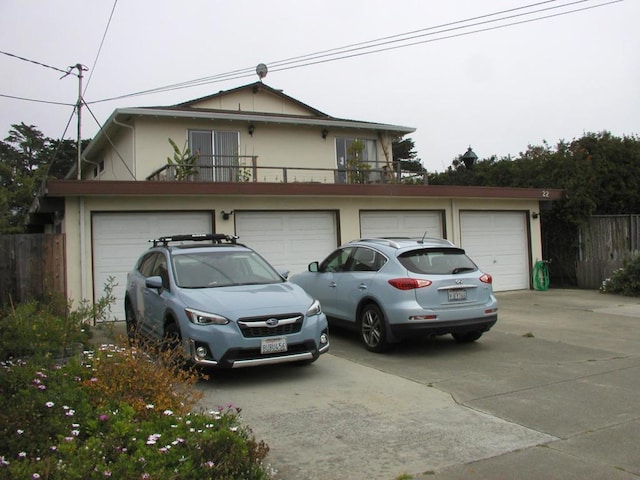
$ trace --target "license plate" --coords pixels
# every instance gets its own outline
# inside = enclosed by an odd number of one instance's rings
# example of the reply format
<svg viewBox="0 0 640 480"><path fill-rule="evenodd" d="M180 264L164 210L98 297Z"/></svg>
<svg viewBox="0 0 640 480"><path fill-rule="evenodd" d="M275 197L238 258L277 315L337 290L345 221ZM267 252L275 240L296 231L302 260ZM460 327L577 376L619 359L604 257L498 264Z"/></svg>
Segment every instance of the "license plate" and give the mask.
<svg viewBox="0 0 640 480"><path fill-rule="evenodd" d="M464 289L457 289L453 290L448 290L448 300L451 301L462 301L467 299L467 291Z"/></svg>
<svg viewBox="0 0 640 480"><path fill-rule="evenodd" d="M261 354L266 354L282 352L287 352L287 342L286 338L282 337L276 337L274 338L261 339Z"/></svg>

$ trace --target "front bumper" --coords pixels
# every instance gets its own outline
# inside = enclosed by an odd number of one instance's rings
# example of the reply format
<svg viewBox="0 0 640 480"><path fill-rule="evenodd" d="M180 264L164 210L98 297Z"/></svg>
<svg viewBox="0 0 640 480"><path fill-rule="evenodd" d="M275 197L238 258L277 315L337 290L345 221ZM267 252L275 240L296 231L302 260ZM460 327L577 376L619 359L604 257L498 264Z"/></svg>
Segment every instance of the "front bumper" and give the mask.
<svg viewBox="0 0 640 480"><path fill-rule="evenodd" d="M200 343L193 339L188 339L189 349L189 358L192 363L199 366L223 368L239 368L283 363L300 362L310 362L315 361L320 355L329 351L330 347L330 343L327 335L327 342L323 344L318 348L313 340L309 340L303 343L290 345L287 352L272 354L261 354L259 349L245 349L233 348L228 350L218 361L207 357L203 358L197 355L196 351Z"/></svg>

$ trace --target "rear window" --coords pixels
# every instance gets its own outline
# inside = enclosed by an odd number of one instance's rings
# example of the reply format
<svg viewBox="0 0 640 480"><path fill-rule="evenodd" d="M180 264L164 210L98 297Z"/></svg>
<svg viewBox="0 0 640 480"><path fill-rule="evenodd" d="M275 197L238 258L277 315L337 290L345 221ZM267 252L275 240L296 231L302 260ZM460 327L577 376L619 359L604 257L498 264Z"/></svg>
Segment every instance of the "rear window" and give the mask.
<svg viewBox="0 0 640 480"><path fill-rule="evenodd" d="M398 259L401 264L409 271L420 274L456 274L474 271L478 269L474 262L461 249L449 248L444 249L427 249L415 250L402 254Z"/></svg>

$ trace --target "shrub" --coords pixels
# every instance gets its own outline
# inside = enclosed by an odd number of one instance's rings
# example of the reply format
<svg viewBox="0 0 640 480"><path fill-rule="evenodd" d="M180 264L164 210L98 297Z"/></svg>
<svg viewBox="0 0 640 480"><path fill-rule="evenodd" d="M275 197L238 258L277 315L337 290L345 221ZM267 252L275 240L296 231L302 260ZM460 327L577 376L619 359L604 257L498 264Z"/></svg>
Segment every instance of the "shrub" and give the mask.
<svg viewBox="0 0 640 480"><path fill-rule="evenodd" d="M640 255L633 257L625 262L623 267L614 271L610 277L604 280L600 288L601 293L612 293L630 296L640 296Z"/></svg>
<svg viewBox="0 0 640 480"><path fill-rule="evenodd" d="M12 307L0 319L0 379L0 480L15 479L79 480L105 478L172 480L200 478L261 480L270 478L262 463L269 450L265 442L256 440L249 429L241 424L240 409L229 405L206 412L194 410L203 393L194 387L201 375L176 363L170 351L106 345L94 352L86 351L66 359L56 358L61 346L87 340L89 319L106 319L112 300L110 281L104 297L94 305L83 304L72 312L66 302L45 304L35 302Z"/></svg>
<svg viewBox="0 0 640 480"><path fill-rule="evenodd" d="M65 357L82 350L83 345L87 344L90 338L89 324L108 319L112 303L116 300L113 294L114 280L111 276L104 287L104 295L93 304L83 301L76 309L71 308L71 303L61 296L53 296L45 301L32 301L15 306L11 305L0 313L0 360L38 356L46 356L56 358Z"/></svg>
<svg viewBox="0 0 640 480"><path fill-rule="evenodd" d="M3 441L0 447L0 479L26 479L41 478L66 480L103 478L107 477L133 479L190 479L200 477L222 479L269 479L262 463L269 449L265 443L256 441L250 430L240 424L240 410L230 405L207 412L193 412L192 408L202 394L188 387L198 379L194 373L186 371L177 377L173 365L160 363L138 350L106 346L94 354L88 353L63 365L38 363L34 360L0 362L0 431ZM134 377L127 371L134 366L138 382L129 382ZM125 378L121 386L113 379Z"/></svg>
<svg viewBox="0 0 640 480"><path fill-rule="evenodd" d="M53 300L45 304L35 301L9 307L6 311L0 313L0 360L7 360L13 358L22 358L37 355L60 357L68 356L77 345L85 344L89 338L89 330L83 320L76 315L68 314L56 314L56 307L60 304Z"/></svg>

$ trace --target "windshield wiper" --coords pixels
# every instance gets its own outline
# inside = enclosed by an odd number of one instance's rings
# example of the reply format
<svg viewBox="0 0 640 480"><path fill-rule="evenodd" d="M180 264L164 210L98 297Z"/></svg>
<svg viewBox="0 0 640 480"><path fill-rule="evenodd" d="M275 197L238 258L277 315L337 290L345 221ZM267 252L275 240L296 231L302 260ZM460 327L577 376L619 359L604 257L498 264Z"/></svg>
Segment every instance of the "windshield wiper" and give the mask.
<svg viewBox="0 0 640 480"><path fill-rule="evenodd" d="M476 268L468 267L459 267L454 269L453 268L452 274L456 274L469 271L474 271L475 269Z"/></svg>

